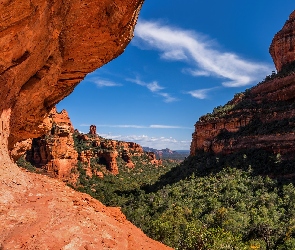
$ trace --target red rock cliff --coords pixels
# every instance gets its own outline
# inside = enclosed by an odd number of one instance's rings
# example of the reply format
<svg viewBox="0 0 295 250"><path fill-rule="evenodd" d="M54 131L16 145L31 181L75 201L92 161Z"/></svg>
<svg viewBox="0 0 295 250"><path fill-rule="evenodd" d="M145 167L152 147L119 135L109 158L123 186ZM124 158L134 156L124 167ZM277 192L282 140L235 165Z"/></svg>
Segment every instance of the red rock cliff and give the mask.
<svg viewBox="0 0 295 250"><path fill-rule="evenodd" d="M88 134L84 134L74 129L67 112L64 110L58 113L54 107L50 112L48 117L47 122L51 124L51 129L47 134L29 141L27 140L22 143L10 153L16 160L20 157L19 155L22 149L26 160L38 169L42 169L49 176L65 181L69 181L74 184L76 175L74 173L77 168L78 159L87 165L87 172L92 176L91 159L102 163L110 173L117 175L119 172L119 168L117 158L121 158L128 168L136 167L132 160L133 157L140 157L144 163L146 156L149 160L147 163L158 166L162 165L162 161L156 159L155 153L145 153L139 144L132 142L127 142L108 139L102 137L97 134L95 125L91 125ZM30 141L30 147L26 146ZM76 142L74 142L74 137ZM120 165L122 166L122 161Z"/></svg>
<svg viewBox="0 0 295 250"><path fill-rule="evenodd" d="M295 11L293 11L290 15L284 26L281 31L278 32L275 36L269 50L274 62L277 69L279 72L282 68L282 66L292 62L295 60Z"/></svg>
<svg viewBox="0 0 295 250"><path fill-rule="evenodd" d="M78 156L78 154L74 147L74 143L73 136L74 129L71 122L67 112L64 109L62 112L58 113L54 107L49 114L49 118L51 125L51 130L45 135L41 137L33 139L32 144L31 150L29 150L26 156L26 159L31 162L37 167L42 168L51 176L63 180L68 180L71 176L71 170L76 167Z"/></svg>
<svg viewBox="0 0 295 250"><path fill-rule="evenodd" d="M55 104L71 93L76 85L90 72L105 64L122 53L132 37L134 25L143 0L91 0L87 1L73 0L56 1L42 0L35 0L29 1L17 0L9 1L5 0L1 2L0 15L0 46L1 50L0 59L0 81L2 88L0 94L1 119L4 127L10 130L9 137L9 148L13 147L14 143L23 139L37 137L44 133L45 127L39 127L43 120Z"/></svg>
<svg viewBox="0 0 295 250"><path fill-rule="evenodd" d="M103 159L107 167L108 171L115 175L119 174L119 167L117 162L117 158L122 158L128 168L134 168L135 166L132 160L133 157L140 157L144 162L144 157L148 156L150 164L158 166L162 164L162 161L156 159L155 154L149 155L143 151L143 148L139 144L132 142L127 142L108 139L102 137L96 134L95 125L91 125L90 128L89 134L80 134L77 130L73 136L79 141L80 146L85 147L88 149L81 151L78 148L79 154L79 160L85 163L88 163L88 167L90 170L90 165L91 159Z"/></svg>
<svg viewBox="0 0 295 250"><path fill-rule="evenodd" d="M191 145L191 155L195 154L197 150L201 150L227 154L245 149L254 148L258 148L270 151L287 157L293 157L295 152L295 107L294 103L295 97L295 68L292 63L295 59L295 12L293 12L281 31L276 34L270 47L270 51L279 73L267 77L263 82L241 94L236 94L233 100L222 106L215 108L212 113L201 117L195 125L195 130ZM283 70L281 68L289 64L289 66Z"/></svg>
<svg viewBox="0 0 295 250"><path fill-rule="evenodd" d="M121 54L131 39L135 23L143 0L55 0L5 0L0 2L0 117L0 248L5 249L166 249L165 246L146 237L142 232L127 221L118 209L107 208L87 195L76 192L56 180L22 171L13 164L8 153L15 143L24 139L37 137L48 131L50 124L43 121L54 105L72 92L74 88L87 74Z"/></svg>

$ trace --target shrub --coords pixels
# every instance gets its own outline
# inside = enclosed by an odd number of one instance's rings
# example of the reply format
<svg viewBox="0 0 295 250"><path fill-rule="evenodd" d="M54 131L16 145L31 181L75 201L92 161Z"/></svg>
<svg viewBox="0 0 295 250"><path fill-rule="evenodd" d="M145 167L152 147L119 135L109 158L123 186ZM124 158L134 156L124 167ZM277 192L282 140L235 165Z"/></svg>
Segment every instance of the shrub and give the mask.
<svg viewBox="0 0 295 250"><path fill-rule="evenodd" d="M33 166L30 162L26 161L24 156L21 156L16 162L16 164L20 167L24 168L31 172L36 172L37 168L36 170L36 167Z"/></svg>

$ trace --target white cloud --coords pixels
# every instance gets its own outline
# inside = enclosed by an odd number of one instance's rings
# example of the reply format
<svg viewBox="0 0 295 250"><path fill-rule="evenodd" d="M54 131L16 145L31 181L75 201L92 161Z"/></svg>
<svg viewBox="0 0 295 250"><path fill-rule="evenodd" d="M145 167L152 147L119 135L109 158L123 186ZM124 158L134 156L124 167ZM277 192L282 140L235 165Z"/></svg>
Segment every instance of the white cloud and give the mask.
<svg viewBox="0 0 295 250"><path fill-rule="evenodd" d="M135 142L144 147L149 147L153 148L158 149L168 148L174 150L179 150L183 149L185 150L189 150L191 141L184 141L186 140L179 141L172 137L152 137L145 135L128 135L124 136L120 135L105 134L101 134L101 136L110 139L122 141L130 141Z"/></svg>
<svg viewBox="0 0 295 250"><path fill-rule="evenodd" d="M204 99L208 98L208 92L209 92L213 89L215 88L209 88L207 89L203 89L195 90L187 92L187 93L196 98L200 99Z"/></svg>
<svg viewBox="0 0 295 250"><path fill-rule="evenodd" d="M151 91L151 92L161 96L164 97L164 102L168 103L173 102L178 100L178 99L173 97L169 94L164 92L159 92L165 88L161 86L157 83L159 82L154 81L150 83L148 83L141 81L138 77L134 79L126 78L127 81L135 83L141 86L145 87Z"/></svg>
<svg viewBox="0 0 295 250"><path fill-rule="evenodd" d="M94 83L96 84L96 86L101 88L104 87L113 87L122 86L122 84L111 81L106 79L98 78L92 78L92 79L90 78L89 80Z"/></svg>
<svg viewBox="0 0 295 250"><path fill-rule="evenodd" d="M146 84L146 87L152 92L156 92L161 90L164 89L163 87L159 86L157 82L154 81L154 82Z"/></svg>
<svg viewBox="0 0 295 250"><path fill-rule="evenodd" d="M170 94L166 93L158 93L159 95L165 98L164 101L164 102L168 103L178 101L178 99L176 98L171 96Z"/></svg>
<svg viewBox="0 0 295 250"><path fill-rule="evenodd" d="M130 82L132 82L138 84L138 85L146 87L147 85L148 84L142 81L137 77L136 79L127 78L126 80Z"/></svg>
<svg viewBox="0 0 295 250"><path fill-rule="evenodd" d="M96 125L96 127L101 127L118 128L126 128L143 129L193 129L190 127L177 126L171 125L151 125L147 126L139 125L132 125L128 124L124 125L113 125L99 124L101 125ZM85 127L85 126L89 127L90 125L85 124L81 124L80 126Z"/></svg>
<svg viewBox="0 0 295 250"><path fill-rule="evenodd" d="M147 128L146 126L136 125L130 125L126 124L128 125L95 125L98 127L103 127L118 128L132 128L139 129L143 129Z"/></svg>
<svg viewBox="0 0 295 250"><path fill-rule="evenodd" d="M182 72L185 73L192 74L190 75L197 76L209 76L211 75L210 72L201 70L187 69L183 69Z"/></svg>
<svg viewBox="0 0 295 250"><path fill-rule="evenodd" d="M151 125L148 127L153 128L168 129L191 129L191 128L179 126L164 125Z"/></svg>
<svg viewBox="0 0 295 250"><path fill-rule="evenodd" d="M181 50L175 50L171 51L168 51L164 52L161 56L161 58L169 60L186 60L188 59L184 52Z"/></svg>
<svg viewBox="0 0 295 250"><path fill-rule="evenodd" d="M165 88L161 86L157 83L159 82L154 81L150 83L146 83L142 81L137 77L136 79L127 78L126 80L130 82L132 82L138 84L138 85L143 86L147 88L152 92L157 92Z"/></svg>
<svg viewBox="0 0 295 250"><path fill-rule="evenodd" d="M259 63L240 58L239 56L233 53L223 52L213 48L214 44L207 39L205 39L199 35L197 33L173 27L161 25L160 23L140 20L137 25L135 31L135 39L141 39L141 49L143 45L142 41L147 45L149 49L156 49L161 51L161 57L165 59L174 60L180 60L187 61L194 69L190 71L194 76L213 76L224 79L222 85L228 87L237 87L249 85L260 80L272 70L271 67L263 63ZM140 44L137 40L134 45Z"/></svg>

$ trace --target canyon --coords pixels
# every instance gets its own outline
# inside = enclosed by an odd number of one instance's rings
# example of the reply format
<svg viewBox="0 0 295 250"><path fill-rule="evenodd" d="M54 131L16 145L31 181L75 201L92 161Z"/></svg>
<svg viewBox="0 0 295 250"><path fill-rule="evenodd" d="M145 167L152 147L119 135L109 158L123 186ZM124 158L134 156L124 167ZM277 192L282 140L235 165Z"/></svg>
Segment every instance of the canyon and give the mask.
<svg viewBox="0 0 295 250"><path fill-rule="evenodd" d="M78 177L74 174L77 170L78 160L86 166L86 171L91 176L93 171L97 174L95 170L92 170L91 162L93 160L106 167L105 173L115 175L119 174L118 157L129 168L134 168L135 164L133 163L132 158L137 157L143 160L147 158L149 163L157 167L161 165L162 161L156 158L155 152L144 152L143 148L138 144L133 142L127 142L108 139L102 137L97 134L95 125L90 125L89 133L85 134L75 130L69 117L67 111L63 110L58 113L54 107L49 113L48 120L51 125L50 131L46 134L34 139L24 141L27 147L16 147L11 152L13 158L18 159L22 150L26 149L23 156L30 163L38 170L43 170L43 173L50 176L75 185L75 180ZM103 175L100 171L99 176ZM20 153L16 154L15 151Z"/></svg>
<svg viewBox="0 0 295 250"><path fill-rule="evenodd" d="M134 28L143 0L105 0L99 1L91 0L86 2L78 0L53 1L43 0L24 1L20 0L3 0L0 9L0 45L1 49L0 60L0 81L1 85L0 98L0 208L0 249L169 249L168 247L145 236L142 231L131 224L120 211L120 208L108 208L88 195L74 191L61 182L43 175L29 173L17 167L8 153L19 146L20 150L13 153L14 157L31 144L25 139L36 138L46 133L53 127L47 115L57 103L72 92L74 88L86 75L120 55L132 38ZM58 134L65 136L68 132L66 127L57 127ZM55 164L63 165L62 161Z"/></svg>
<svg viewBox="0 0 295 250"><path fill-rule="evenodd" d="M0 56L0 190L0 249L166 249L170 248L147 237L141 230L130 223L122 213L119 207L107 207L87 194L77 192L59 180L76 180L72 174L78 160L89 166L92 158L102 158L111 174L119 174L116 159L119 155L129 169L135 167L130 155L143 155L143 150L137 143L107 140L97 135L95 125L91 125L89 134L82 134L74 129L66 112L57 113L54 107L57 103L72 92L75 87L85 76L121 54L133 37L133 31L143 0L90 0L86 2L78 0L51 1L47 0L5 0L0 3L6 8L0 8L0 47L2 48ZM251 148L263 149L286 158L292 158L295 151L295 133L294 36L295 12L293 12L280 32L275 35L270 50L278 72L269 76L256 86L237 95L225 105L215 108L212 114L203 115L195 125L190 154L195 155L200 150L208 152L228 154ZM28 160L43 168L49 176L29 172L16 166L14 162L26 150ZM150 162L155 165L162 164L156 158L154 153L150 152L147 156ZM103 172L93 172L87 168L86 172L103 178ZM75 142L76 137L82 146L79 151L74 149Z"/></svg>
<svg viewBox="0 0 295 250"><path fill-rule="evenodd" d="M295 69L294 65L295 55L294 44L295 46L295 10L289 17L282 29L274 37L270 49L270 53L277 69L277 73L273 72L272 75L267 76L264 81L242 93L236 94L233 99L223 106L216 107L211 114L203 115L195 125L195 131L192 136L191 150L189 154L196 155L198 150L209 152L227 154L249 149L262 149L284 158L290 158L294 157L295 147L295 107L294 103L295 95Z"/></svg>

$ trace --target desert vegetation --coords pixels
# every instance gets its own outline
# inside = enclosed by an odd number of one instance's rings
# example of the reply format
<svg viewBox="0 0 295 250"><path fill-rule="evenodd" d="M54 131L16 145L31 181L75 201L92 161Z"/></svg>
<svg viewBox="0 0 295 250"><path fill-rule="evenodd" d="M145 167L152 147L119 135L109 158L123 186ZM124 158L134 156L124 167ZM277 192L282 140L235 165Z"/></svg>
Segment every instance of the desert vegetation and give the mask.
<svg viewBox="0 0 295 250"><path fill-rule="evenodd" d="M80 175L76 188L80 191L87 193L109 206L119 206L130 221L142 229L147 235L176 249L295 249L295 187L290 179L294 164L290 161L283 161L279 155L274 155L262 150L248 150L227 156L211 154L199 151L194 157L189 157L179 165L166 161L162 167L155 167L145 163L145 159L133 159L136 168L130 169L119 163L120 170L118 175L108 174L104 167L96 160L92 160L90 168L105 172L103 180L94 175L90 177L85 174L87 166L80 162L78 168ZM270 177L276 175L276 180Z"/></svg>
<svg viewBox="0 0 295 250"><path fill-rule="evenodd" d="M115 176L109 172L104 162L97 158L92 158L90 162L90 170L93 174L89 175L89 165L79 161L76 169L72 169L79 176L73 188L89 194L106 205L120 207L129 220L144 231L150 237L176 249L211 249L266 249L295 249L295 197L294 176L294 165L292 160L283 160L280 154L274 154L261 149L250 149L227 155L218 155L201 151L196 152L196 156L190 156L180 164L165 159L162 166L156 166L149 163L146 155L132 157L135 168L128 168L122 158L117 158L119 174ZM76 150L98 150L81 140L75 139ZM26 162L24 158L20 158L18 164L32 171L37 170L32 165ZM102 178L94 174L99 171L105 176Z"/></svg>

